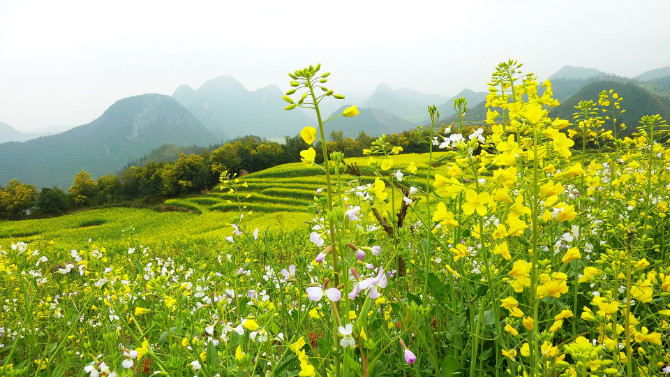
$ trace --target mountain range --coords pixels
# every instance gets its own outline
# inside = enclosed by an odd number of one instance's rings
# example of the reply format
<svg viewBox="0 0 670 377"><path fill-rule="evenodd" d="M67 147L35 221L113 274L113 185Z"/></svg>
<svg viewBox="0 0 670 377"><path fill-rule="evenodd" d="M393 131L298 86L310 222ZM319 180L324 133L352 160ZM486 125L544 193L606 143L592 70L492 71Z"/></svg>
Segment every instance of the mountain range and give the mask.
<svg viewBox="0 0 670 377"><path fill-rule="evenodd" d="M314 123L311 117L300 109L292 111L284 111L285 103L282 98L283 93L275 85L269 85L254 91L250 91L243 87L241 83L230 76L224 76L204 82L196 91L187 85L180 86L172 96L185 107L211 131L220 137L230 139L251 134L259 135L269 138L274 138L297 134L306 125Z"/></svg>
<svg viewBox="0 0 670 377"><path fill-rule="evenodd" d="M274 84L252 91L248 90L233 77L223 76L206 82L196 89L186 85L179 86L172 96L148 94L123 99L115 103L96 120L62 133L19 142L31 137L17 131L5 123L0 123L0 185L14 178L40 187L57 185L63 188L69 187L75 174L84 168L95 177L115 172L164 144L204 147L249 134L271 139L297 135L305 125L316 125L315 119L308 113L300 109L284 112L285 102L281 99L282 93ZM484 121L486 112L485 104L486 92L476 92L466 89L451 98L436 94L423 94L410 89L395 89L381 83L359 107L360 113L356 118L337 118L328 123L329 130L342 130L345 137L356 137L362 130L371 136L397 132L428 124L427 105L437 105L441 115L441 122L447 124L457 119L453 105L454 98L465 97L468 101L467 124ZM646 72L631 79L612 75L590 68L566 66L551 76L554 95L562 104L551 111L551 115L571 119L575 104L584 99L597 100L600 90L613 88L625 98L624 107L628 110L623 119L632 129L641 115L659 113L666 119L670 118L670 66ZM323 109L335 109L337 101L331 101L330 106ZM332 114L339 115L346 106L342 106Z"/></svg>
<svg viewBox="0 0 670 377"><path fill-rule="evenodd" d="M24 142L12 142L0 144L0 180L3 184L11 179L15 179L41 187L56 185L63 188L69 188L75 175L83 168L94 177L120 171L128 162L139 158L164 144L193 145L206 146L221 142L202 123L172 97L158 94L146 94L120 100L107 109L99 118L89 123L56 135L41 137Z"/></svg>

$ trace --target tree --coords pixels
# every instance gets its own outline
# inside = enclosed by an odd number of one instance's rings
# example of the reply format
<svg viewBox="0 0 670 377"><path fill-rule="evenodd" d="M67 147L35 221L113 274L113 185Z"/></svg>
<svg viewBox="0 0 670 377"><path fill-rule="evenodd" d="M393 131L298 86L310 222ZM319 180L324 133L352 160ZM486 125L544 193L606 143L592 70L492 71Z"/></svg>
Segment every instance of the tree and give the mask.
<svg viewBox="0 0 670 377"><path fill-rule="evenodd" d="M54 215L58 215L64 213L70 208L71 204L70 196L61 189L57 187L49 188L45 187L40 192L36 204L37 209L41 212Z"/></svg>
<svg viewBox="0 0 670 377"><path fill-rule="evenodd" d="M92 179L91 175L83 169L74 177L73 184L68 191L73 195L74 203L77 205L90 205L95 203L99 196L99 190L97 182Z"/></svg>
<svg viewBox="0 0 670 377"><path fill-rule="evenodd" d="M113 174L107 174L109 175L102 176L98 178L97 183L100 195L101 202L112 202L117 200L120 193L121 183L119 177Z"/></svg>
<svg viewBox="0 0 670 377"><path fill-rule="evenodd" d="M25 214L27 210L34 206L37 195L36 190L34 185L24 184L15 179L10 181L4 189L0 189L0 215L10 218L17 218L21 215Z"/></svg>

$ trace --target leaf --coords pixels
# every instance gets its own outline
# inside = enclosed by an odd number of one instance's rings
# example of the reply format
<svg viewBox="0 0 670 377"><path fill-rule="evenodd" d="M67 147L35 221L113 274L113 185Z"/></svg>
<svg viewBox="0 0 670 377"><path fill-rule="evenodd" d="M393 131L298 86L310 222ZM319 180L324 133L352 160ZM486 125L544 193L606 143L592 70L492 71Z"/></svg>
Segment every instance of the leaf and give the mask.
<svg viewBox="0 0 670 377"><path fill-rule="evenodd" d="M409 301L414 302L418 305L420 306L424 304L423 303L420 297L411 293L407 293L407 297Z"/></svg>
<svg viewBox="0 0 670 377"><path fill-rule="evenodd" d="M447 292L444 283L433 273L429 273L428 278L428 282L431 294L435 298L436 298L439 303L447 303Z"/></svg>
<svg viewBox="0 0 670 377"><path fill-rule="evenodd" d="M458 360L450 356L446 356L445 359L443 359L441 367L442 371L441 375L447 376L452 375L461 368L460 364L459 364Z"/></svg>
<svg viewBox="0 0 670 377"><path fill-rule="evenodd" d="M274 371L274 375L277 376L285 370L293 361L297 359L297 356L293 355L291 355L278 366Z"/></svg>
<svg viewBox="0 0 670 377"><path fill-rule="evenodd" d="M207 345L207 351L206 358L208 369L212 368L216 368L214 370L218 369L220 363L218 355L218 353L214 344L213 341L209 341Z"/></svg>

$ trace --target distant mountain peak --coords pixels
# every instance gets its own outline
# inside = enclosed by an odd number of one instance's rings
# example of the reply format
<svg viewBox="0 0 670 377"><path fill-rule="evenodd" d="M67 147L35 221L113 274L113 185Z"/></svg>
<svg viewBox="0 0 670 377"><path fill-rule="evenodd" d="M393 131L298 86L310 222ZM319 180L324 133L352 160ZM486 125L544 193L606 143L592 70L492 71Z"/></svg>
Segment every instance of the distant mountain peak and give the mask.
<svg viewBox="0 0 670 377"><path fill-rule="evenodd" d="M648 81L658 79L670 75L670 66L664 66L666 67L657 68L643 73L634 78L640 81Z"/></svg>
<svg viewBox="0 0 670 377"><path fill-rule="evenodd" d="M566 65L558 71L549 77L550 80L563 78L566 79L587 79L598 76L606 76L607 74L596 69L583 67Z"/></svg>

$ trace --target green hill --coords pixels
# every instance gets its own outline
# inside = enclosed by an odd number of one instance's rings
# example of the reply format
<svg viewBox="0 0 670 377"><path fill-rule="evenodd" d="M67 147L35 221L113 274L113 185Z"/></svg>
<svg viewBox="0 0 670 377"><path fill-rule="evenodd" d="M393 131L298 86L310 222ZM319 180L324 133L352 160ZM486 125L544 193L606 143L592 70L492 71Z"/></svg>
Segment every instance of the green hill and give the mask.
<svg viewBox="0 0 670 377"><path fill-rule="evenodd" d="M95 177L120 170L128 163L164 144L197 145L207 146L219 142L208 130L181 105L171 97L157 94L146 94L120 100L110 107L99 118L88 124L77 127L57 135L42 137L21 143L16 142L0 144L0 184L15 179L41 187L56 185L66 190L75 176L82 168Z"/></svg>

